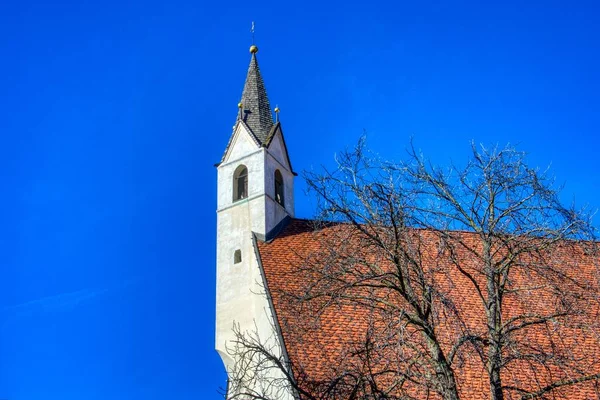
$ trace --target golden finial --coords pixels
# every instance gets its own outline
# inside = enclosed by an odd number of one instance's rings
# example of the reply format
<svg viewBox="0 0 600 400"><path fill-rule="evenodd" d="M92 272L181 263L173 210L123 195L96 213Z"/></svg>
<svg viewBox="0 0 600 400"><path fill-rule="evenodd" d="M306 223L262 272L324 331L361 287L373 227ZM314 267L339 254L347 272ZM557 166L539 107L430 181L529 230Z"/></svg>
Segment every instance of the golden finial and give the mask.
<svg viewBox="0 0 600 400"><path fill-rule="evenodd" d="M243 104L244 103L240 102L238 104L239 113L238 111L238 118L242 119L243 113Z"/></svg>
<svg viewBox="0 0 600 400"><path fill-rule="evenodd" d="M275 118L276 116L276 122L279 122L279 114L280 110L278 106L276 104L276 108L275 106L274 111L276 115Z"/></svg>
<svg viewBox="0 0 600 400"><path fill-rule="evenodd" d="M279 107L277 105L274 110L275 113L279 113L280 111Z"/></svg>

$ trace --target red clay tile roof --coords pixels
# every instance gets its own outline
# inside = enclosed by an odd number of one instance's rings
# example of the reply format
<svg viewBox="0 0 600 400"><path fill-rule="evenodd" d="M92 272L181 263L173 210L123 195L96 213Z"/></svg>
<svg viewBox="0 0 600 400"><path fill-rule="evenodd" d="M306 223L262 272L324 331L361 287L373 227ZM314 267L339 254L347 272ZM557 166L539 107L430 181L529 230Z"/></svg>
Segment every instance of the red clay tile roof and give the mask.
<svg viewBox="0 0 600 400"><path fill-rule="evenodd" d="M419 351L423 344L421 339L414 337L414 349L404 345L390 350L390 342L404 340L411 341L416 332L397 325L391 315L373 312L372 303L359 304L356 300L367 289L361 288L351 300L338 296L327 296L328 292L341 294L340 287L320 279L314 268L331 268L330 264L322 258L330 252L331 238L335 238L339 251L350 255L357 249L351 229L342 225L331 225L316 229L312 221L295 219L271 242L258 242L258 248L267 284L290 359L299 382L317 385L333 377L370 367L381 373L380 380L386 382L385 370L401 371L411 359L410 351ZM574 312L566 325L548 323L522 330L513 343L507 346L506 360L511 357L510 351L540 356L553 347L556 354L564 354L571 362L560 369L550 360L544 360L548 368L541 367L539 357L530 361L519 359L509 364L503 373L503 384L529 389L539 388L558 380L577 377L584 373L600 373L600 333L597 329L600 318L598 303L599 272L597 255L588 254L581 245L560 247L555 252L553 262L560 274L562 289L590 297L571 296L570 301L588 307L581 314ZM438 336L445 345L445 352L465 331L485 335L487 331L482 302L466 277L449 262L438 237L422 231L417 234L424 238L423 263L437 284L448 296L446 300L452 307L440 307ZM506 295L503 321L519 315L558 309L561 296L541 286L545 277L533 275L527 277L514 273L510 285L523 289L516 295ZM489 386L483 363L474 346L463 346L454 364L460 394L463 399L489 399ZM600 399L597 383L587 382L558 390L545 398ZM431 388L406 380L403 392L423 399L437 397L427 391ZM363 355L353 351L364 348L368 336L386 342L384 346L377 347L367 363ZM464 249L455 255L462 265L475 274L476 259ZM476 235L464 232L458 234L475 249L479 246ZM401 302L386 290L372 289L383 300ZM386 265L375 253L358 261ZM507 391L507 399L520 398L517 392ZM340 237L346 230L349 236L340 243ZM369 252L369 248L361 248L356 254ZM386 337L378 337L378 332L386 332ZM586 284L591 291L579 290ZM412 366L412 370L416 375L420 370ZM325 295L311 298L317 292Z"/></svg>

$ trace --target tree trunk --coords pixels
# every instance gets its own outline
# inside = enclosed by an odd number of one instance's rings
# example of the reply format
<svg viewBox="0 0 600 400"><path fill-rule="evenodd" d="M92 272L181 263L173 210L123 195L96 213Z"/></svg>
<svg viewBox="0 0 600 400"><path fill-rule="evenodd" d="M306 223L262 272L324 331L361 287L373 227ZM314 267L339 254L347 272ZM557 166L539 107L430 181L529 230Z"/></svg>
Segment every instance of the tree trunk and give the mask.
<svg viewBox="0 0 600 400"><path fill-rule="evenodd" d="M490 358L489 364L490 368L489 372L490 394L490 400L503 400L504 398L502 388L501 378L500 373L500 364L501 360L500 349L498 344L495 343L490 346L490 349L488 353Z"/></svg>
<svg viewBox="0 0 600 400"><path fill-rule="evenodd" d="M488 351L488 368L491 400L504 400L500 372L502 360L502 356L501 323L502 319L501 312L501 298L499 280L499 274L494 266L491 254L491 238L484 238L483 243L483 254L485 265L487 284L487 293L488 297L487 310L488 336L490 344Z"/></svg>
<svg viewBox="0 0 600 400"><path fill-rule="evenodd" d="M430 353L431 353L436 364L435 369L441 389L441 393L444 400L458 400L459 398L454 373L439 345L438 341L427 335L427 340Z"/></svg>

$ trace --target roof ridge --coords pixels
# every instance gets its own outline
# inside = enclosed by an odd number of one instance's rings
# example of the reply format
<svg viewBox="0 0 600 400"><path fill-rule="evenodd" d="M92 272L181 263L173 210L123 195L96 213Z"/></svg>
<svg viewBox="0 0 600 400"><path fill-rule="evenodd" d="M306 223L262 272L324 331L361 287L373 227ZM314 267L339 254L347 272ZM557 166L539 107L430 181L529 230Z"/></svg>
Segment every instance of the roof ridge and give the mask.
<svg viewBox="0 0 600 400"><path fill-rule="evenodd" d="M298 223L313 224L313 226L319 225L323 228L329 228L333 226L350 226L354 223L342 221L328 221L320 219L313 219L292 217L290 222L282 232L293 227L293 223ZM480 232L465 230L467 229L452 229L444 230L432 228L416 227L407 227L411 230L417 232L446 232L450 234L456 234L474 236L478 236ZM563 243L592 244L600 244L600 240L587 240L581 239L563 238L558 242ZM276 235L273 239L277 239ZM381 228L386 227L382 225ZM518 234L513 236L519 236Z"/></svg>

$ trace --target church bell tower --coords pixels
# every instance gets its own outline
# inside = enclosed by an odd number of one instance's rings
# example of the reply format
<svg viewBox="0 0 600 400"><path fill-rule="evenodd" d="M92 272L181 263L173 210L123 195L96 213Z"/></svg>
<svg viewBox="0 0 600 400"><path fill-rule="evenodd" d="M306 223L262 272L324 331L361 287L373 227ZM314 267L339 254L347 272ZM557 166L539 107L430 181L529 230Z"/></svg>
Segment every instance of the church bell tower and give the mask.
<svg viewBox="0 0 600 400"><path fill-rule="evenodd" d="M258 329L263 337L273 335L274 317L266 294L259 260L255 248L256 240L271 240L294 215L294 174L289 158L278 116L279 109L271 110L264 83L259 69L257 57L258 48L254 45L250 48L251 58L233 130L221 161L217 166L218 197L217 202L217 299L216 322L216 347L229 373L236 362L226 349L234 337L233 330L234 323L241 331Z"/></svg>

